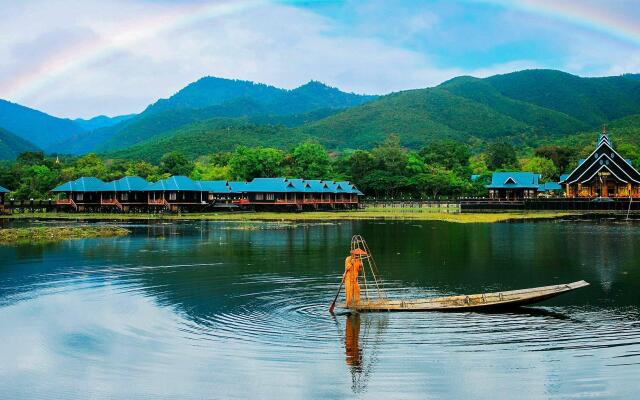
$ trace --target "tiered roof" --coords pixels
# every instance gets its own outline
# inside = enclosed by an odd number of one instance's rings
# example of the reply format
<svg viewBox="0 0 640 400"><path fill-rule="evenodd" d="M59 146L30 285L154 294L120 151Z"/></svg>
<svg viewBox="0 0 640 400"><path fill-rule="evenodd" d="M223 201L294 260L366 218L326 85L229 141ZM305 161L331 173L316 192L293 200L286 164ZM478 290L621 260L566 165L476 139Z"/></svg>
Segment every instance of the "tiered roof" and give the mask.
<svg viewBox="0 0 640 400"><path fill-rule="evenodd" d="M606 171L622 182L640 184L640 173L632 166L630 161L626 160L618 153L614 149L610 140L604 131L600 136L596 145L596 149L567 176L562 179L560 183L569 184L588 182L592 180L599 172Z"/></svg>

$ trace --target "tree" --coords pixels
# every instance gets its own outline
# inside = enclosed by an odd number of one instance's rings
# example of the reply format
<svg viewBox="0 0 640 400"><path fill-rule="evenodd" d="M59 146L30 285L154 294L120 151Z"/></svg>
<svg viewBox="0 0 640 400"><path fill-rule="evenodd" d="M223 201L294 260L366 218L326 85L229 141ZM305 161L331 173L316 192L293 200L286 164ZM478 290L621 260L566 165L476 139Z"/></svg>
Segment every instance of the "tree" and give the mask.
<svg viewBox="0 0 640 400"><path fill-rule="evenodd" d="M469 148L466 144L450 140L433 142L421 150L420 154L427 165L436 165L448 170L460 170L467 167L469 164L470 153Z"/></svg>
<svg viewBox="0 0 640 400"><path fill-rule="evenodd" d="M407 159L406 151L401 146L399 137L396 135L390 135L385 140L385 141L373 149L371 153L379 168L388 171L393 174L398 175L402 175L406 173Z"/></svg>
<svg viewBox="0 0 640 400"><path fill-rule="evenodd" d="M497 170L503 168L512 168L517 163L515 148L509 143L505 141L500 141L489 144L487 151L488 161L487 164L490 170Z"/></svg>
<svg viewBox="0 0 640 400"><path fill-rule="evenodd" d="M331 160L326 150L322 145L315 143L304 143L295 147L291 152L291 158L292 164L289 169L290 176L301 177L308 179L324 179L329 178L331 171Z"/></svg>
<svg viewBox="0 0 640 400"><path fill-rule="evenodd" d="M230 157L229 162L230 174L233 179L248 180L258 177L274 177L282 175L282 165L285 155L282 150L271 148L251 148L239 146Z"/></svg>
<svg viewBox="0 0 640 400"><path fill-rule="evenodd" d="M559 177L558 169L552 160L546 158L540 157L533 157L520 160L520 166L521 170L526 171L533 172L542 176L542 180L545 181L557 180Z"/></svg>
<svg viewBox="0 0 640 400"><path fill-rule="evenodd" d="M568 167L571 162L575 157L575 152L567 147L555 146L549 145L551 146L542 146L535 149L535 154L537 157L541 157L549 159L553 161L557 168L561 173L566 172Z"/></svg>
<svg viewBox="0 0 640 400"><path fill-rule="evenodd" d="M150 176L158 174L158 167L155 166L145 161L134 161L129 163L125 172L126 176L138 176L146 179Z"/></svg>
<svg viewBox="0 0 640 400"><path fill-rule="evenodd" d="M96 177L102 179L107 179L107 168L102 160L94 153L90 153L76 160L75 167L71 173L77 178L83 176L92 177Z"/></svg>
<svg viewBox="0 0 640 400"><path fill-rule="evenodd" d="M180 175L189 176L191 173L194 167L193 163L186 158L181 152L174 151L166 154L161 157L159 168L159 172L172 175Z"/></svg>

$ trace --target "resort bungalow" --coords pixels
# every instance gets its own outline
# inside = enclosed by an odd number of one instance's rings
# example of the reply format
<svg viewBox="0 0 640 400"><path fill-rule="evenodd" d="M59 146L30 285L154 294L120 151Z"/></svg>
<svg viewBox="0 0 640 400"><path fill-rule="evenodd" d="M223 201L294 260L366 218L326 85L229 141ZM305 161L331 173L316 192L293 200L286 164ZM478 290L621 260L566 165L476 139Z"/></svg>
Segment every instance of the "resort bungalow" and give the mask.
<svg viewBox="0 0 640 400"><path fill-rule="evenodd" d="M77 211L102 209L109 207L125 212L132 210L153 210L166 209L170 211L189 210L201 210L208 207L238 207L256 209L262 208L277 209L305 209L334 208L338 206L344 208L353 208L358 206L362 192L349 182L279 178L256 178L250 182L206 181L196 181L184 176L173 176L151 184L140 177L130 176L106 183L96 178L83 177L59 186L52 191L59 193L56 204L60 207L69 207Z"/></svg>
<svg viewBox="0 0 640 400"><path fill-rule="evenodd" d="M293 181L283 178L254 178L251 182L246 184L242 190L246 194L245 198L240 204L252 206L260 206L260 207L277 205L282 206L293 207L297 206L298 198L302 199L301 187L296 188Z"/></svg>
<svg viewBox="0 0 640 400"><path fill-rule="evenodd" d="M170 211L174 212L192 206L201 206L207 204L208 196L204 191L200 183L185 176L173 176L151 184L146 188L148 205L155 208L166 208Z"/></svg>
<svg viewBox="0 0 640 400"><path fill-rule="evenodd" d="M100 198L105 182L95 177L82 177L75 180L63 184L53 189L52 192L57 194L56 204L60 207L64 208L66 207L71 208L76 211L83 211L91 209L93 210L101 207L101 203Z"/></svg>
<svg viewBox="0 0 640 400"><path fill-rule="evenodd" d="M540 175L529 172L494 172L492 176L492 180L490 184L485 187L489 189L489 197L493 199L514 200L533 198L537 197L538 191L540 185L539 181Z"/></svg>
<svg viewBox="0 0 640 400"><path fill-rule="evenodd" d="M538 195L542 197L557 197L562 193L563 189L561 185L557 182L544 182L546 183L541 183L538 189Z"/></svg>
<svg viewBox="0 0 640 400"><path fill-rule="evenodd" d="M121 211L129 211L131 207L146 208L148 199L147 196L147 189L150 183L141 177L133 176L129 176L110 182L104 184L100 193L100 205L107 207L114 207Z"/></svg>
<svg viewBox="0 0 640 400"><path fill-rule="evenodd" d="M4 207L4 198L7 192L8 194L9 192L10 191L0 185L0 209L1 211Z"/></svg>
<svg viewBox="0 0 640 400"><path fill-rule="evenodd" d="M632 165L630 160L626 160L614 150L613 145L604 130L598 140L595 150L585 159L580 161L578 166L569 174L562 179L560 183L566 187L566 196L571 198L621 197L628 198L640 198L640 174Z"/></svg>

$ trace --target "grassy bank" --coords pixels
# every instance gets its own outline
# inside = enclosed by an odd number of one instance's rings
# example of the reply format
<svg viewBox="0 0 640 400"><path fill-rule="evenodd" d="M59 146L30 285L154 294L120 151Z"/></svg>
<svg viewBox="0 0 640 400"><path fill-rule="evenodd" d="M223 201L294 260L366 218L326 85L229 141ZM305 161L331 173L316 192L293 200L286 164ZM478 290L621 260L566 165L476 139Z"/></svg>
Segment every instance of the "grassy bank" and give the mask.
<svg viewBox="0 0 640 400"><path fill-rule="evenodd" d="M91 226L75 226L73 227L42 227L12 228L0 229L0 244L24 243L29 242L51 242L76 239L100 237L108 237L129 235L130 231L121 227L101 226L89 227Z"/></svg>
<svg viewBox="0 0 640 400"><path fill-rule="evenodd" d="M515 212L493 213L450 213L439 211L416 209L385 208L385 209L371 209L352 211L326 211L293 213L275 212L229 212L207 213L177 214L136 214L52 213L29 213L8 215L3 218L26 219L94 220L205 220L228 221L309 221L342 220L359 220L382 219L405 220L442 221L461 223L487 223L525 219L546 219L562 217L576 214L565 212Z"/></svg>

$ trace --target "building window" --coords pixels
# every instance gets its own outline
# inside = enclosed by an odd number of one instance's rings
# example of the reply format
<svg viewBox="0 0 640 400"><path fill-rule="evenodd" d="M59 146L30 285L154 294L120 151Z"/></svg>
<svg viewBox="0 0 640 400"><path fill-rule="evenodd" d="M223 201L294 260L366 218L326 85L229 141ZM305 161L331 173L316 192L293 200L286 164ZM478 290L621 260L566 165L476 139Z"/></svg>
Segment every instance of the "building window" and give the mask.
<svg viewBox="0 0 640 400"><path fill-rule="evenodd" d="M129 198L128 193L122 193L121 196L121 200L124 201L128 201Z"/></svg>
<svg viewBox="0 0 640 400"><path fill-rule="evenodd" d="M177 198L177 194L174 192L170 192L169 195L169 200L175 201Z"/></svg>
<svg viewBox="0 0 640 400"><path fill-rule="evenodd" d="M77 195L76 193L76 201L83 201L83 195L82 193L78 193Z"/></svg>
<svg viewBox="0 0 640 400"><path fill-rule="evenodd" d="M256 200L262 200L264 199L264 195L262 193L258 193L257 195L256 193Z"/></svg>
<svg viewBox="0 0 640 400"><path fill-rule="evenodd" d="M272 202L275 198L275 195L272 193L267 193L266 196L266 200L271 200Z"/></svg>

